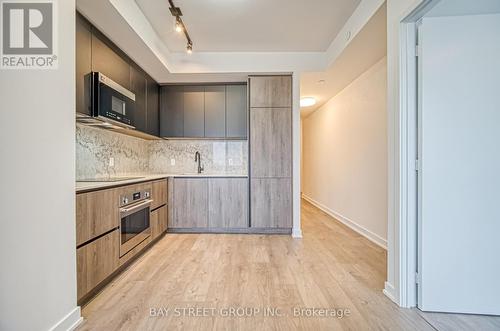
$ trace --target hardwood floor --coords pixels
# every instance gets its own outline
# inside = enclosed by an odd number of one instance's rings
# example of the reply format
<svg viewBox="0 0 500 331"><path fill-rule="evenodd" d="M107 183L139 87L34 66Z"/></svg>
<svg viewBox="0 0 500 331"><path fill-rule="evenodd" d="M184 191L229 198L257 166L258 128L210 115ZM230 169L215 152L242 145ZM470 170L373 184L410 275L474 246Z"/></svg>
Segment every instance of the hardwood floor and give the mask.
<svg viewBox="0 0 500 331"><path fill-rule="evenodd" d="M436 330L416 309L400 309L382 294L382 290L386 275L386 252L377 246L304 201L302 219L304 238L296 241L289 236L204 234L168 234L150 250L137 260L81 310L85 320L78 330L316 330ZM343 317L310 317L293 315L293 308L320 308L348 310L349 314ZM229 308L260 308L252 317L235 317L230 314L242 313ZM265 307L280 309L280 313L287 316L263 316ZM168 314L161 310L163 316L157 316L160 308L169 309ZM204 312L193 308L207 308ZM191 313L197 317L182 316Z"/></svg>

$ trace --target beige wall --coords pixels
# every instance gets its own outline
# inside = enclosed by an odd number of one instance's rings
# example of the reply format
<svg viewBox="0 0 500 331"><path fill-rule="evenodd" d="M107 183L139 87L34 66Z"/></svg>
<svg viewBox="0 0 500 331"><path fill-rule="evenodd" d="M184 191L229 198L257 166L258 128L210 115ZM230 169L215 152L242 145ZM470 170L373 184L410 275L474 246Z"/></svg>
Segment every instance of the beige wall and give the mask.
<svg viewBox="0 0 500 331"><path fill-rule="evenodd" d="M302 190L305 197L310 199L337 218L380 245L386 247L387 233L387 96L387 71L386 58L384 57L318 110L303 120L303 185Z"/></svg>

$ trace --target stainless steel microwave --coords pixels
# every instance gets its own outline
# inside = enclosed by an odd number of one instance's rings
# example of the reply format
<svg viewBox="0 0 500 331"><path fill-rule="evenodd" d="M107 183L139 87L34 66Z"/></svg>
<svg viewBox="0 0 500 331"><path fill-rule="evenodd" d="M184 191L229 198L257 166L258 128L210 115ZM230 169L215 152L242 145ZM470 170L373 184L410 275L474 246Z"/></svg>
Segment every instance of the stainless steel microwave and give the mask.
<svg viewBox="0 0 500 331"><path fill-rule="evenodd" d="M99 72L92 72L92 91L91 95L92 101L92 110L93 116L103 121L119 126L132 129L135 129L133 121L133 114L135 110L135 94L125 88L112 80L108 77Z"/></svg>

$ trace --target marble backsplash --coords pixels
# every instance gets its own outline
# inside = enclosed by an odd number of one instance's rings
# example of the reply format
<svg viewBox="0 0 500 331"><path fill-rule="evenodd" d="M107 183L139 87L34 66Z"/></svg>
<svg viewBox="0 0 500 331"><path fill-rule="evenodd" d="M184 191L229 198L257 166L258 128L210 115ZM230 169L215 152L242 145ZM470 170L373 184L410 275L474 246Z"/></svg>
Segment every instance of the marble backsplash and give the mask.
<svg viewBox="0 0 500 331"><path fill-rule="evenodd" d="M204 173L211 174L246 174L248 161L248 146L247 141L199 140L162 140L150 141L80 124L76 126L76 176L77 180L89 178L103 178L111 176L118 176L165 173L187 173L196 172L197 164L194 160L196 150L201 153ZM114 158L114 165L110 165L110 158Z"/></svg>

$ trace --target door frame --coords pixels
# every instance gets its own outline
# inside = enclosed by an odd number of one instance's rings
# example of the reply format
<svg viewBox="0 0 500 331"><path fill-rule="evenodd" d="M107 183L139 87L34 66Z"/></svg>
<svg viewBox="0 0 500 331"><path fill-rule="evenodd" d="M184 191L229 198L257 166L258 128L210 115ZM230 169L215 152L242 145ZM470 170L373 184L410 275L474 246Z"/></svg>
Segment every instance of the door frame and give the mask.
<svg viewBox="0 0 500 331"><path fill-rule="evenodd" d="M418 42L417 33L419 22L429 10L433 8L441 0L424 0L400 22L400 42L399 46L400 58L400 98L399 125L400 160L399 167L400 192L399 200L395 203L399 205L399 306L409 308L417 306L418 293L417 289L418 279L418 185L418 141L419 137L418 132L418 95L418 70L417 47Z"/></svg>

